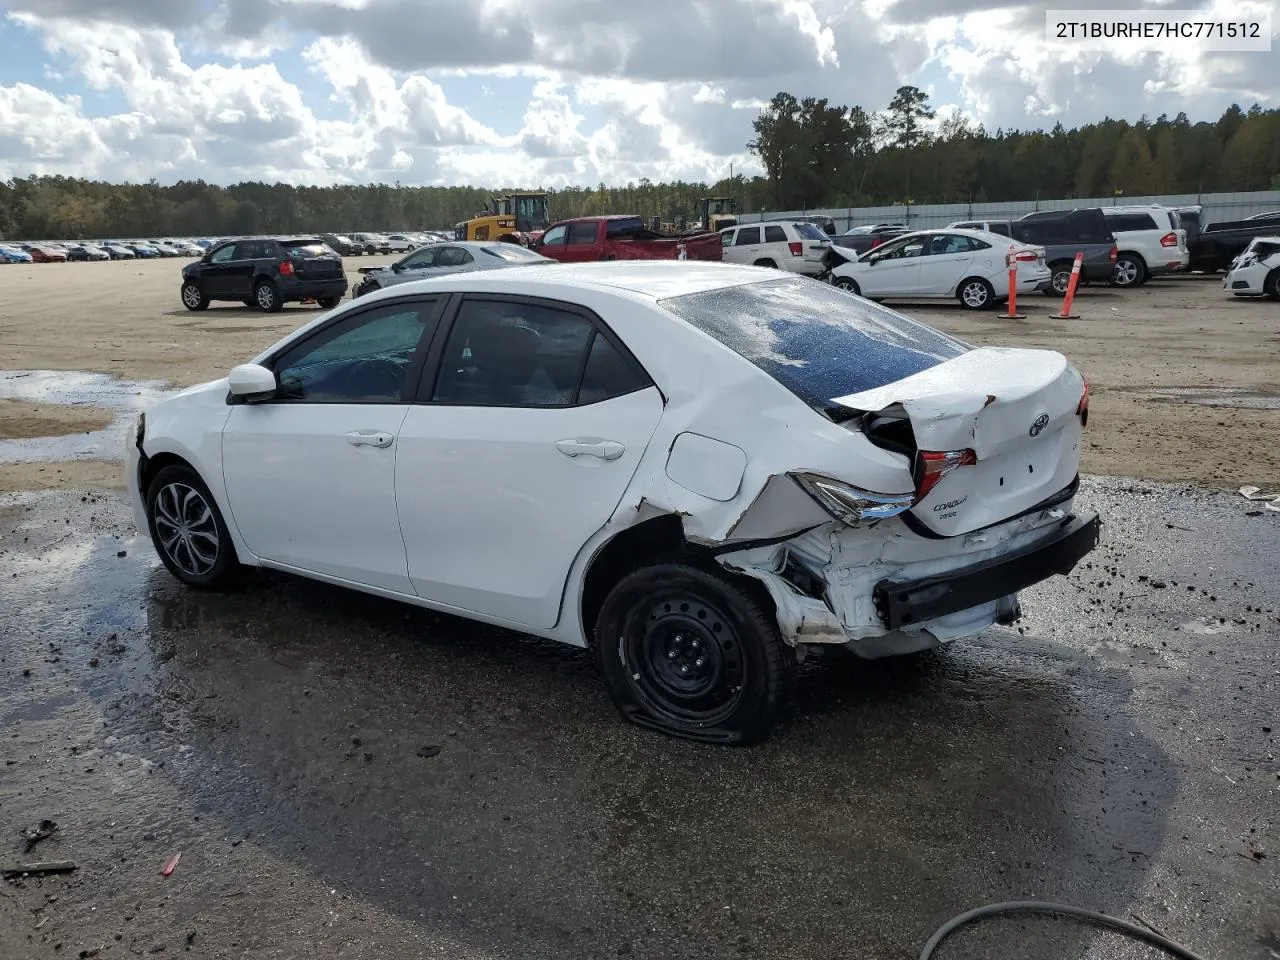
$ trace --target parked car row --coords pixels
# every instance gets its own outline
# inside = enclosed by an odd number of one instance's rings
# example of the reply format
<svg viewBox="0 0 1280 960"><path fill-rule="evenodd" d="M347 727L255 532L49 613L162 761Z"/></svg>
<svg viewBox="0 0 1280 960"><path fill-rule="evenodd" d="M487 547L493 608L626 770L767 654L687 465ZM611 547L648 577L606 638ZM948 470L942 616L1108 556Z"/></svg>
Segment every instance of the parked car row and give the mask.
<svg viewBox="0 0 1280 960"><path fill-rule="evenodd" d="M333 250L343 256L357 256L408 252L430 243L441 242L454 239L449 231L429 231L427 232L408 232L391 234L369 233L335 234L321 234L319 238Z"/></svg>

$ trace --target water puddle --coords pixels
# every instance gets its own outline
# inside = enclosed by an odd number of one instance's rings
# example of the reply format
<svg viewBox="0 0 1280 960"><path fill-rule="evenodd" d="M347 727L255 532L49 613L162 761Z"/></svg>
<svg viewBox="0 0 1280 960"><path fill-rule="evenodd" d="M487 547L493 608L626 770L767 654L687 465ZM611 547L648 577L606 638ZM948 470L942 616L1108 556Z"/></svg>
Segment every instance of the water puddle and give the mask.
<svg viewBox="0 0 1280 960"><path fill-rule="evenodd" d="M130 422L136 413L151 406L171 392L164 381L153 380L141 381L120 380L104 374L72 371L0 371L0 398L25 402L106 408L116 411L113 421L103 430L54 436L0 440L0 463L25 463L51 461L97 459L113 460L121 459Z"/></svg>

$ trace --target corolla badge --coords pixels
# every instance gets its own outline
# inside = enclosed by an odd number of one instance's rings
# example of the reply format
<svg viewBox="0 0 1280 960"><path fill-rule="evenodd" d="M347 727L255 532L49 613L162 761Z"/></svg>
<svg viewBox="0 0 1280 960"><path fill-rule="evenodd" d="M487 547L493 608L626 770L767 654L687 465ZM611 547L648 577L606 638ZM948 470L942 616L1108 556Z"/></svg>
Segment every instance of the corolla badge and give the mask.
<svg viewBox="0 0 1280 960"><path fill-rule="evenodd" d="M1034 422L1031 426L1029 432L1030 437L1034 438L1040 435L1051 420L1047 414L1041 414Z"/></svg>

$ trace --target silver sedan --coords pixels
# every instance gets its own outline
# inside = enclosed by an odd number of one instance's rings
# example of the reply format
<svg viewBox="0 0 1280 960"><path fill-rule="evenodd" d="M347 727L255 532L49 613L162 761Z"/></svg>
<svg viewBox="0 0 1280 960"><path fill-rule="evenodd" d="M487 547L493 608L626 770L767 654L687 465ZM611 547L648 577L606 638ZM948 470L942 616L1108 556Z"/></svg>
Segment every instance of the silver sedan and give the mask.
<svg viewBox="0 0 1280 960"><path fill-rule="evenodd" d="M516 244L497 242L441 242L420 247L389 266L359 268L363 277L352 289L352 298L400 283L437 276L543 263L549 264L557 262Z"/></svg>

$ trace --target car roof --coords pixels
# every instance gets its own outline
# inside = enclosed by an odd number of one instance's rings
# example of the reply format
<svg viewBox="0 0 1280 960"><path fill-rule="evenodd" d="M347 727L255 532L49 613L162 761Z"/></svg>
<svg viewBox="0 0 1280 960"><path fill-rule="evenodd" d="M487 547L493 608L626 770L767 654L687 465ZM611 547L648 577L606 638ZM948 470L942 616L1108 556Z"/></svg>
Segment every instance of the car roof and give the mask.
<svg viewBox="0 0 1280 960"><path fill-rule="evenodd" d="M567 291L577 289L615 290L634 299L654 301L746 284L787 278L776 270L711 261L636 260L547 265L537 264L490 271L455 274L398 284L379 293L402 295L417 292L471 290L476 292L542 295L554 296L557 289Z"/></svg>

